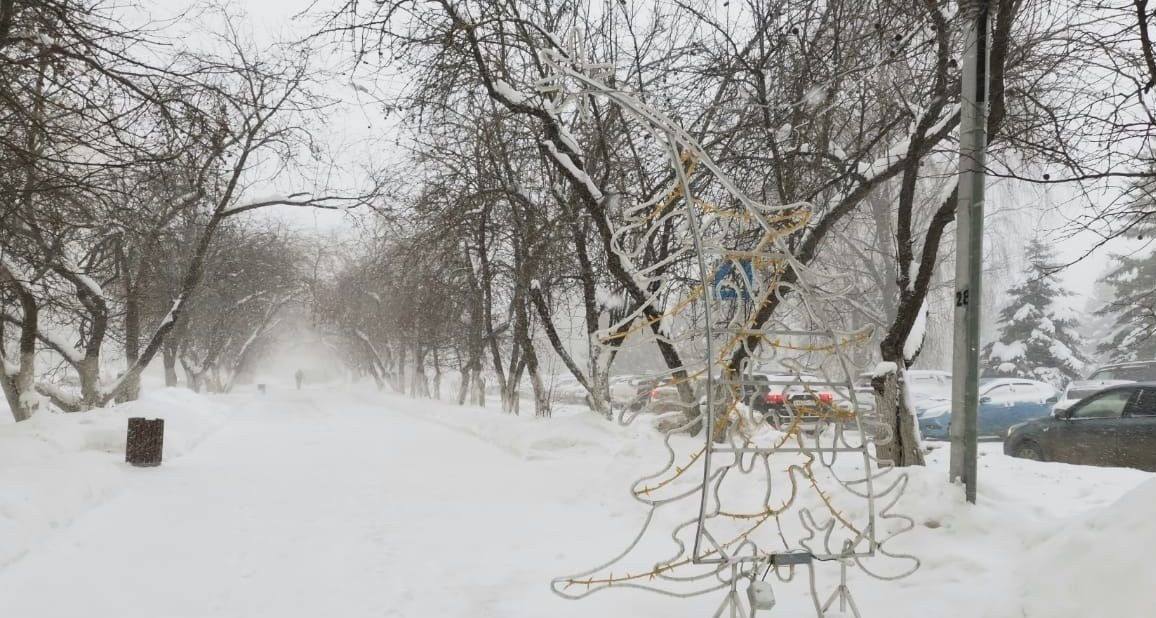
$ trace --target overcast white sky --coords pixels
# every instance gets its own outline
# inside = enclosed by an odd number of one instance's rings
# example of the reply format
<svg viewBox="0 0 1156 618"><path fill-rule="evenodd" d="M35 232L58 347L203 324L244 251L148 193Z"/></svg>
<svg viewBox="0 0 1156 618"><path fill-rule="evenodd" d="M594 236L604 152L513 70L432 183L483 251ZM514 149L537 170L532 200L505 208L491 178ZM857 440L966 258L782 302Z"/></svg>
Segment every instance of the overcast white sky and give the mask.
<svg viewBox="0 0 1156 618"><path fill-rule="evenodd" d="M1096 239L1091 234L1059 241L1059 232L1080 206L1070 191L1060 188L1043 189L1036 187L1023 186L1010 191L1002 190L989 191L989 200L1010 200L1027 206L1024 218L1026 228L1021 230L1003 230L1007 233L1022 234L1024 241L1038 234L1058 238L1054 245L1060 258L1066 261L1080 257ZM326 6L336 4L335 0L233 0L233 5L243 10L248 16L251 31L259 41L267 42L299 37L309 32L312 27L308 20L293 20L294 16L308 10L324 10ZM335 83L331 93L345 92L349 100L331 126L327 126L329 142L346 151L361 149L370 152L364 141L370 138L382 138L380 144L392 144L391 127L380 122L380 114L354 100L352 89L345 83ZM1110 264L1109 253L1129 250L1128 245L1119 243L1072 267L1065 274L1064 279L1070 288L1082 296L1075 304L1083 305L1095 281L1099 279ZM298 227L326 232L349 225L342 215L332 213L301 211L282 211L266 214L292 223ZM152 0L157 16L176 10L187 1Z"/></svg>

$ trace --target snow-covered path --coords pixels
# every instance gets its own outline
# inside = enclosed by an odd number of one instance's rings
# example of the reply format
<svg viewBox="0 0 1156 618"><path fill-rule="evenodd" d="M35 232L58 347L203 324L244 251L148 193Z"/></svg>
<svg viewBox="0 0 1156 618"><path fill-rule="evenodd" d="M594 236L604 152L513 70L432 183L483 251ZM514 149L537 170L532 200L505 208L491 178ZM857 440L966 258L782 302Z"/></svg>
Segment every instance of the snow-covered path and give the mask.
<svg viewBox="0 0 1156 618"><path fill-rule="evenodd" d="M310 391L270 399L267 405L250 406L193 453L154 470L136 470L130 487L0 574L0 615L7 617L236 617L481 616L511 616L524 599L500 598L512 578L524 577L530 595L548 595L548 572L531 563L544 548L518 547L517 538L540 539L550 533L532 529L557 525L557 507L525 501L541 494L514 455L473 437L382 407L381 403L338 392ZM527 534L493 533L492 526L517 527ZM528 561L510 564L508 557L520 555Z"/></svg>
<svg viewBox="0 0 1156 618"><path fill-rule="evenodd" d="M550 579L603 562L633 537L645 514L626 492L630 480L663 462L658 440L646 427L620 427L584 413L547 421L333 386L280 393L201 397L177 390L161 391L138 406L77 415L50 415L0 433L0 618L383 618L460 618L710 616L721 599L716 595L683 600L618 588L572 603L550 593ZM1156 480L1116 505L1112 503L1153 476L1132 470L1076 467L1009 459L987 444L983 451L980 505L964 507L957 489L943 482L946 450L935 450L928 469L915 469L904 506L918 524L901 547L918 553L924 566L910 578L891 583L853 574L851 584L865 616L982 618L1084 618L1091 615L1149 618L1156 591L1131 582L1149 582L1150 562L1127 547L1156 544L1150 506L1156 503ZM158 469L133 469L121 463L125 416L171 412L171 457ZM777 616L811 616L804 586L779 585ZM1093 573L1072 555L1098 565ZM826 576L820 584L828 591L835 581Z"/></svg>

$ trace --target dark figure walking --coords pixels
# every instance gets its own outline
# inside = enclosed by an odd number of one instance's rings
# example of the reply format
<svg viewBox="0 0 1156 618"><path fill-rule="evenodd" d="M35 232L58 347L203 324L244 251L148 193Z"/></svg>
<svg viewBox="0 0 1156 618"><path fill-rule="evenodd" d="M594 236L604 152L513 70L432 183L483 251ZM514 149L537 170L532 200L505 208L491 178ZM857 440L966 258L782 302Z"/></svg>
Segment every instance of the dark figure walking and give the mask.
<svg viewBox="0 0 1156 618"><path fill-rule="evenodd" d="M300 390L302 386L304 374L302 370L298 369L295 374L295 378L297 389Z"/></svg>

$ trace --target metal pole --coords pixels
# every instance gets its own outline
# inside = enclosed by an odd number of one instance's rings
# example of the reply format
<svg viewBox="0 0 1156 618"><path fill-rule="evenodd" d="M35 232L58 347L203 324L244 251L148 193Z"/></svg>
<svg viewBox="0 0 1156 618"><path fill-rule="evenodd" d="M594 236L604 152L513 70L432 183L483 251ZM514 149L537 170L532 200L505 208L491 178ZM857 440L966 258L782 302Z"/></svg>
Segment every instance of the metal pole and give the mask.
<svg viewBox="0 0 1156 618"><path fill-rule="evenodd" d="M975 503L976 497L978 394L982 271L988 80L989 0L960 0L961 12L970 23L965 45L962 82L960 137L960 168L956 225L956 261L953 360L953 385L950 476L952 481L963 480L967 502Z"/></svg>

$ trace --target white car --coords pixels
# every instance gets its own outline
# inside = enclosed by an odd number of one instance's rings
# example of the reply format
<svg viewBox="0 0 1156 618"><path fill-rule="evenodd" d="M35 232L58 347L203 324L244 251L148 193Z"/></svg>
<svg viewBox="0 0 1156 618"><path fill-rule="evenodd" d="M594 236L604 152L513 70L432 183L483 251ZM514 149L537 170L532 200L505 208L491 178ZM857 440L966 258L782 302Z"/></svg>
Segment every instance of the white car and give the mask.
<svg viewBox="0 0 1156 618"><path fill-rule="evenodd" d="M1055 406L1055 410L1065 410L1077 402L1099 391L1109 387L1128 383L1156 381L1156 361L1143 361L1139 362L1122 363L1103 366L1094 372L1086 379L1073 382L1069 384L1060 400Z"/></svg>
<svg viewBox="0 0 1156 618"><path fill-rule="evenodd" d="M913 370L905 371L906 381L916 413L932 408L939 407L950 402L952 393L952 376L950 372L935 370ZM868 372L860 375L854 385L859 401L867 400L873 408L874 402L874 392L871 382L873 374Z"/></svg>
<svg viewBox="0 0 1156 618"><path fill-rule="evenodd" d="M1039 381L1017 378L980 378L978 390L979 398L978 435L1005 437L1010 427L1034 418L1049 416L1059 396L1055 388L1048 384ZM952 416L952 402L949 400L940 405L916 410L921 434L926 438L942 440L949 439Z"/></svg>

